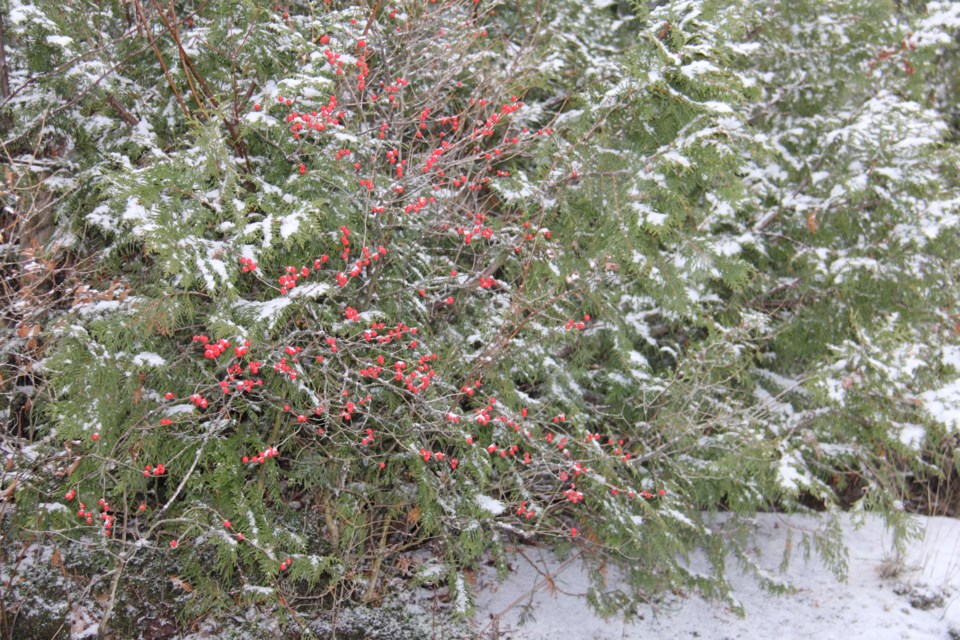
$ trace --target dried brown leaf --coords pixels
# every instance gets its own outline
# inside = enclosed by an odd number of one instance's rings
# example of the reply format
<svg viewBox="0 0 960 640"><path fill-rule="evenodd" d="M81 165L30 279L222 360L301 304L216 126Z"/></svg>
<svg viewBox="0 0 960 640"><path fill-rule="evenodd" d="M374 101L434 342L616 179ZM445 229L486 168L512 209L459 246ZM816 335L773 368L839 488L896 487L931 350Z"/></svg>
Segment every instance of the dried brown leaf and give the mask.
<svg viewBox="0 0 960 640"><path fill-rule="evenodd" d="M419 520L421 512L418 506L414 506L408 513L406 517L406 522L408 526L412 526L416 524Z"/></svg>

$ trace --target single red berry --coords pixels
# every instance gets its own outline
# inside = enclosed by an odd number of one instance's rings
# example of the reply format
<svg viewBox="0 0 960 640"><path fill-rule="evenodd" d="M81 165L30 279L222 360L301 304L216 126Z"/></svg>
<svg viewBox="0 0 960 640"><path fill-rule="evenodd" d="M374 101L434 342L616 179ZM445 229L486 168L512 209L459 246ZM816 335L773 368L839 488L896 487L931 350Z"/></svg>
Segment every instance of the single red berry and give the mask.
<svg viewBox="0 0 960 640"><path fill-rule="evenodd" d="M176 549L178 545L178 540L175 539L170 541L170 547L174 549Z"/></svg>
<svg viewBox="0 0 960 640"><path fill-rule="evenodd" d="M260 111L262 107L260 107L262 106L258 103L254 105L254 110L256 111Z"/></svg>
<svg viewBox="0 0 960 640"><path fill-rule="evenodd" d="M98 441L100 436L99 437L99 433L93 433L91 436L91 440L94 441Z"/></svg>
<svg viewBox="0 0 960 640"><path fill-rule="evenodd" d="M236 537L239 542L240 542L244 541L245 538L243 534L242 533L238 533Z"/></svg>

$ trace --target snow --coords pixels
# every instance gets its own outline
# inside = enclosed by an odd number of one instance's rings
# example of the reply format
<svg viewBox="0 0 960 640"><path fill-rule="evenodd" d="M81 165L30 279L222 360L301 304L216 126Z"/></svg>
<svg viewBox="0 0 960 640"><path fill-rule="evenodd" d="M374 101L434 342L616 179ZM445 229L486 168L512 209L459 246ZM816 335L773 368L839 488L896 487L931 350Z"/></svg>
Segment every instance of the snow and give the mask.
<svg viewBox="0 0 960 640"><path fill-rule="evenodd" d="M577 560L562 561L542 549L520 547L523 557L509 558L511 571L501 583L490 569L477 581L475 628L487 638L496 624L501 640L605 640L613 638L659 640L686 638L760 640L771 638L800 639L888 640L953 637L960 628L960 607L955 598L960 592L960 521L946 518L915 518L924 532L923 540L913 545L902 559L889 549L890 537L879 518L869 514L859 532L848 517L843 518L842 527L849 553L848 580L842 583L814 557L806 560L796 547L786 572L779 569L786 546L795 545L802 533L818 527L812 516L772 514L757 515L749 557L774 584L785 583L794 589L781 596L761 589L754 575L740 570L730 557L727 570L733 598L745 610L742 618L723 603L706 601L694 593L669 594L665 600L639 607L633 620L603 619L589 608L584 597L589 588L588 573ZM616 572L608 571L608 581L600 596L616 597L618 588ZM690 569L706 573L709 565L701 559L693 559ZM519 622L524 612L531 618L524 626Z"/></svg>
<svg viewBox="0 0 960 640"><path fill-rule="evenodd" d="M132 357L133 364L140 366L160 367L165 365L166 363L165 359L155 353L149 352L142 352Z"/></svg>
<svg viewBox="0 0 960 640"><path fill-rule="evenodd" d="M45 39L47 43L63 48L67 47L73 43L73 39L67 36L51 34L52 35L47 35Z"/></svg>
<svg viewBox="0 0 960 640"><path fill-rule="evenodd" d="M56 26L46 15L46 14L31 4L24 4L17 0L10 0L8 11L8 17L9 21L12 26L19 26L25 24L31 24L43 27L52 30L56 30Z"/></svg>
<svg viewBox="0 0 960 640"><path fill-rule="evenodd" d="M243 587L243 591L251 593L255 593L259 595L268 596L272 594L274 590L270 587L259 586L257 585L245 584Z"/></svg>
<svg viewBox="0 0 960 640"><path fill-rule="evenodd" d="M920 394L923 408L932 418L954 430L960 430L960 378L942 387Z"/></svg>
<svg viewBox="0 0 960 640"><path fill-rule="evenodd" d="M794 491L810 485L809 478L806 473L806 466L798 451L792 451L783 455L779 463L778 470L778 481L783 488L787 491Z"/></svg>
<svg viewBox="0 0 960 640"><path fill-rule="evenodd" d="M694 80L697 76L713 72L719 72L718 68L710 62L705 60L697 60L681 67L681 72L685 75Z"/></svg>
<svg viewBox="0 0 960 640"><path fill-rule="evenodd" d="M109 207L103 203L85 216L90 223L98 226L105 230L116 234L119 230L115 223L115 219L110 213Z"/></svg>
<svg viewBox="0 0 960 640"><path fill-rule="evenodd" d="M116 300L102 300L86 303L81 303L74 306L73 310L85 316L103 314L119 310L123 308L129 308L134 303L141 302L140 298L133 296L128 296L123 302Z"/></svg>
<svg viewBox="0 0 960 640"><path fill-rule="evenodd" d="M920 451L926 435L926 428L921 425L911 424L900 425L899 441L905 445L911 447L916 450Z"/></svg>
<svg viewBox="0 0 960 640"><path fill-rule="evenodd" d="M494 516L502 514L506 509L505 505L500 501L485 495L480 494L475 497L476 502L480 508Z"/></svg>
<svg viewBox="0 0 960 640"><path fill-rule="evenodd" d="M324 295L332 287L325 283L312 283L296 287L286 295L265 301L255 301L239 300L236 306L252 310L257 322L269 321L268 324L271 328L279 318L283 310L298 298L306 298L315 299Z"/></svg>
<svg viewBox="0 0 960 640"><path fill-rule="evenodd" d="M955 371L960 372L960 346L954 345L948 345L943 347L943 351L941 359L943 364L947 366L952 367Z"/></svg>
<svg viewBox="0 0 960 640"><path fill-rule="evenodd" d="M952 43L954 34L948 33L952 30L960 30L960 4L953 2L928 2L926 6L927 17L919 22L918 28L914 36L918 43L924 46L947 45Z"/></svg>
<svg viewBox="0 0 960 640"><path fill-rule="evenodd" d="M685 168L689 168L691 164L687 158L675 151L671 150L663 154L663 159L669 162L681 165Z"/></svg>
<svg viewBox="0 0 960 640"><path fill-rule="evenodd" d="M282 239L287 240L299 230L300 224L304 213L302 210L298 210L282 218L280 230L280 235Z"/></svg>

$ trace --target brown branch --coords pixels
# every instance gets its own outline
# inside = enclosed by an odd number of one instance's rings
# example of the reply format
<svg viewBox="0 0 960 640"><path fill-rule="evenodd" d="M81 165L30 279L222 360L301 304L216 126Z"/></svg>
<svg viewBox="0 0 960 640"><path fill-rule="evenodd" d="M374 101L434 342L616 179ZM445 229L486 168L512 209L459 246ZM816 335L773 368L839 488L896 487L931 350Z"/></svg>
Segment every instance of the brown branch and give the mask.
<svg viewBox="0 0 960 640"><path fill-rule="evenodd" d="M377 2L372 10L369 18L366 24L362 33L363 36L366 36L380 9L382 4L382 0L377 0Z"/></svg>
<svg viewBox="0 0 960 640"><path fill-rule="evenodd" d="M108 92L106 95L106 100L109 105L115 109L122 120L132 127L139 124L140 120L126 109L113 94Z"/></svg>
<svg viewBox="0 0 960 640"><path fill-rule="evenodd" d="M0 98L6 99L10 93L7 57L5 47L5 32L3 16L0 12Z"/></svg>
<svg viewBox="0 0 960 640"><path fill-rule="evenodd" d="M177 31L164 14L157 0L150 0L156 9L161 20L177 46L186 77L190 83L196 99L206 115L206 110L201 103L191 80L191 76L196 79L203 91L203 96L215 110L219 110L219 105L212 91L194 64L181 42ZM232 122L227 116L221 114L235 151L246 163L248 170L252 170L245 145L236 127L236 123Z"/></svg>
<svg viewBox="0 0 960 640"><path fill-rule="evenodd" d="M160 51L154 39L142 5L138 0L136 0L136 8L150 45L153 49L156 57L162 68L164 75L180 106L185 116L189 119L191 114L175 85Z"/></svg>
<svg viewBox="0 0 960 640"><path fill-rule="evenodd" d="M7 148L17 145L28 136L30 131L41 125L48 120L73 107L96 87L106 78L111 75L128 62L135 57L148 49L150 45L146 45L129 55L99 76L93 83L78 93L70 100L56 108L45 112L25 129L23 133L14 138L1 142L0 146Z"/></svg>

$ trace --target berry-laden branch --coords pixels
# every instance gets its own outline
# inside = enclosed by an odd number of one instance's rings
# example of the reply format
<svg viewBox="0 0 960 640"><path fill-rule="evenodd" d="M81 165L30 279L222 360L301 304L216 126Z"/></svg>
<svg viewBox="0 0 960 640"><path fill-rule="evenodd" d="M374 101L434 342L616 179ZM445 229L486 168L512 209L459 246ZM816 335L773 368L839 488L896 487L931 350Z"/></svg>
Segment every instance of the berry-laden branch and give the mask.
<svg viewBox="0 0 960 640"><path fill-rule="evenodd" d="M613 526L639 541L631 523L655 511L668 497L652 466L629 464L645 446L636 435L596 432L588 415L567 415L568 397L525 398L509 367L548 367L546 351L513 349L517 340L558 344L574 351L589 343L596 319L577 306L586 292L541 278L531 266L554 261L559 240L540 223L566 179L533 189L528 176L563 165L562 156L538 160L554 135L555 115L504 89L537 72L533 52L514 52L508 69L491 59L494 4L474 13L473 3L407 3L402 10L377 4L367 14L347 11L303 43L304 73L258 86L277 87L243 115L246 142L231 128L228 138L239 162L261 163L257 153L280 165L282 190L258 176L263 192L277 191L279 201L315 203L296 213L311 224L310 234L271 247L269 222L249 225L260 242L222 249L234 257L229 304L210 296L217 309L203 329L173 331L168 349L178 353L167 374L145 382L136 425L98 431L85 452L117 466L90 509L92 487L79 481L63 495L78 502L78 532L99 526L107 545L162 547L188 563L184 548L251 583L268 582L284 601L322 579L330 592L370 600L393 574L401 554L437 537L444 540L453 563L473 563L496 538L478 538L473 530L548 538L604 548L601 514L614 512ZM156 6L179 51L184 72L213 109L219 104L167 16ZM110 482L129 487L135 504L113 508ZM509 191L528 193L533 214L497 195ZM285 13L272 23L295 33L305 18ZM130 513L119 537L115 513ZM350 577L367 572L361 589ZM268 215L250 204L250 216Z"/></svg>

